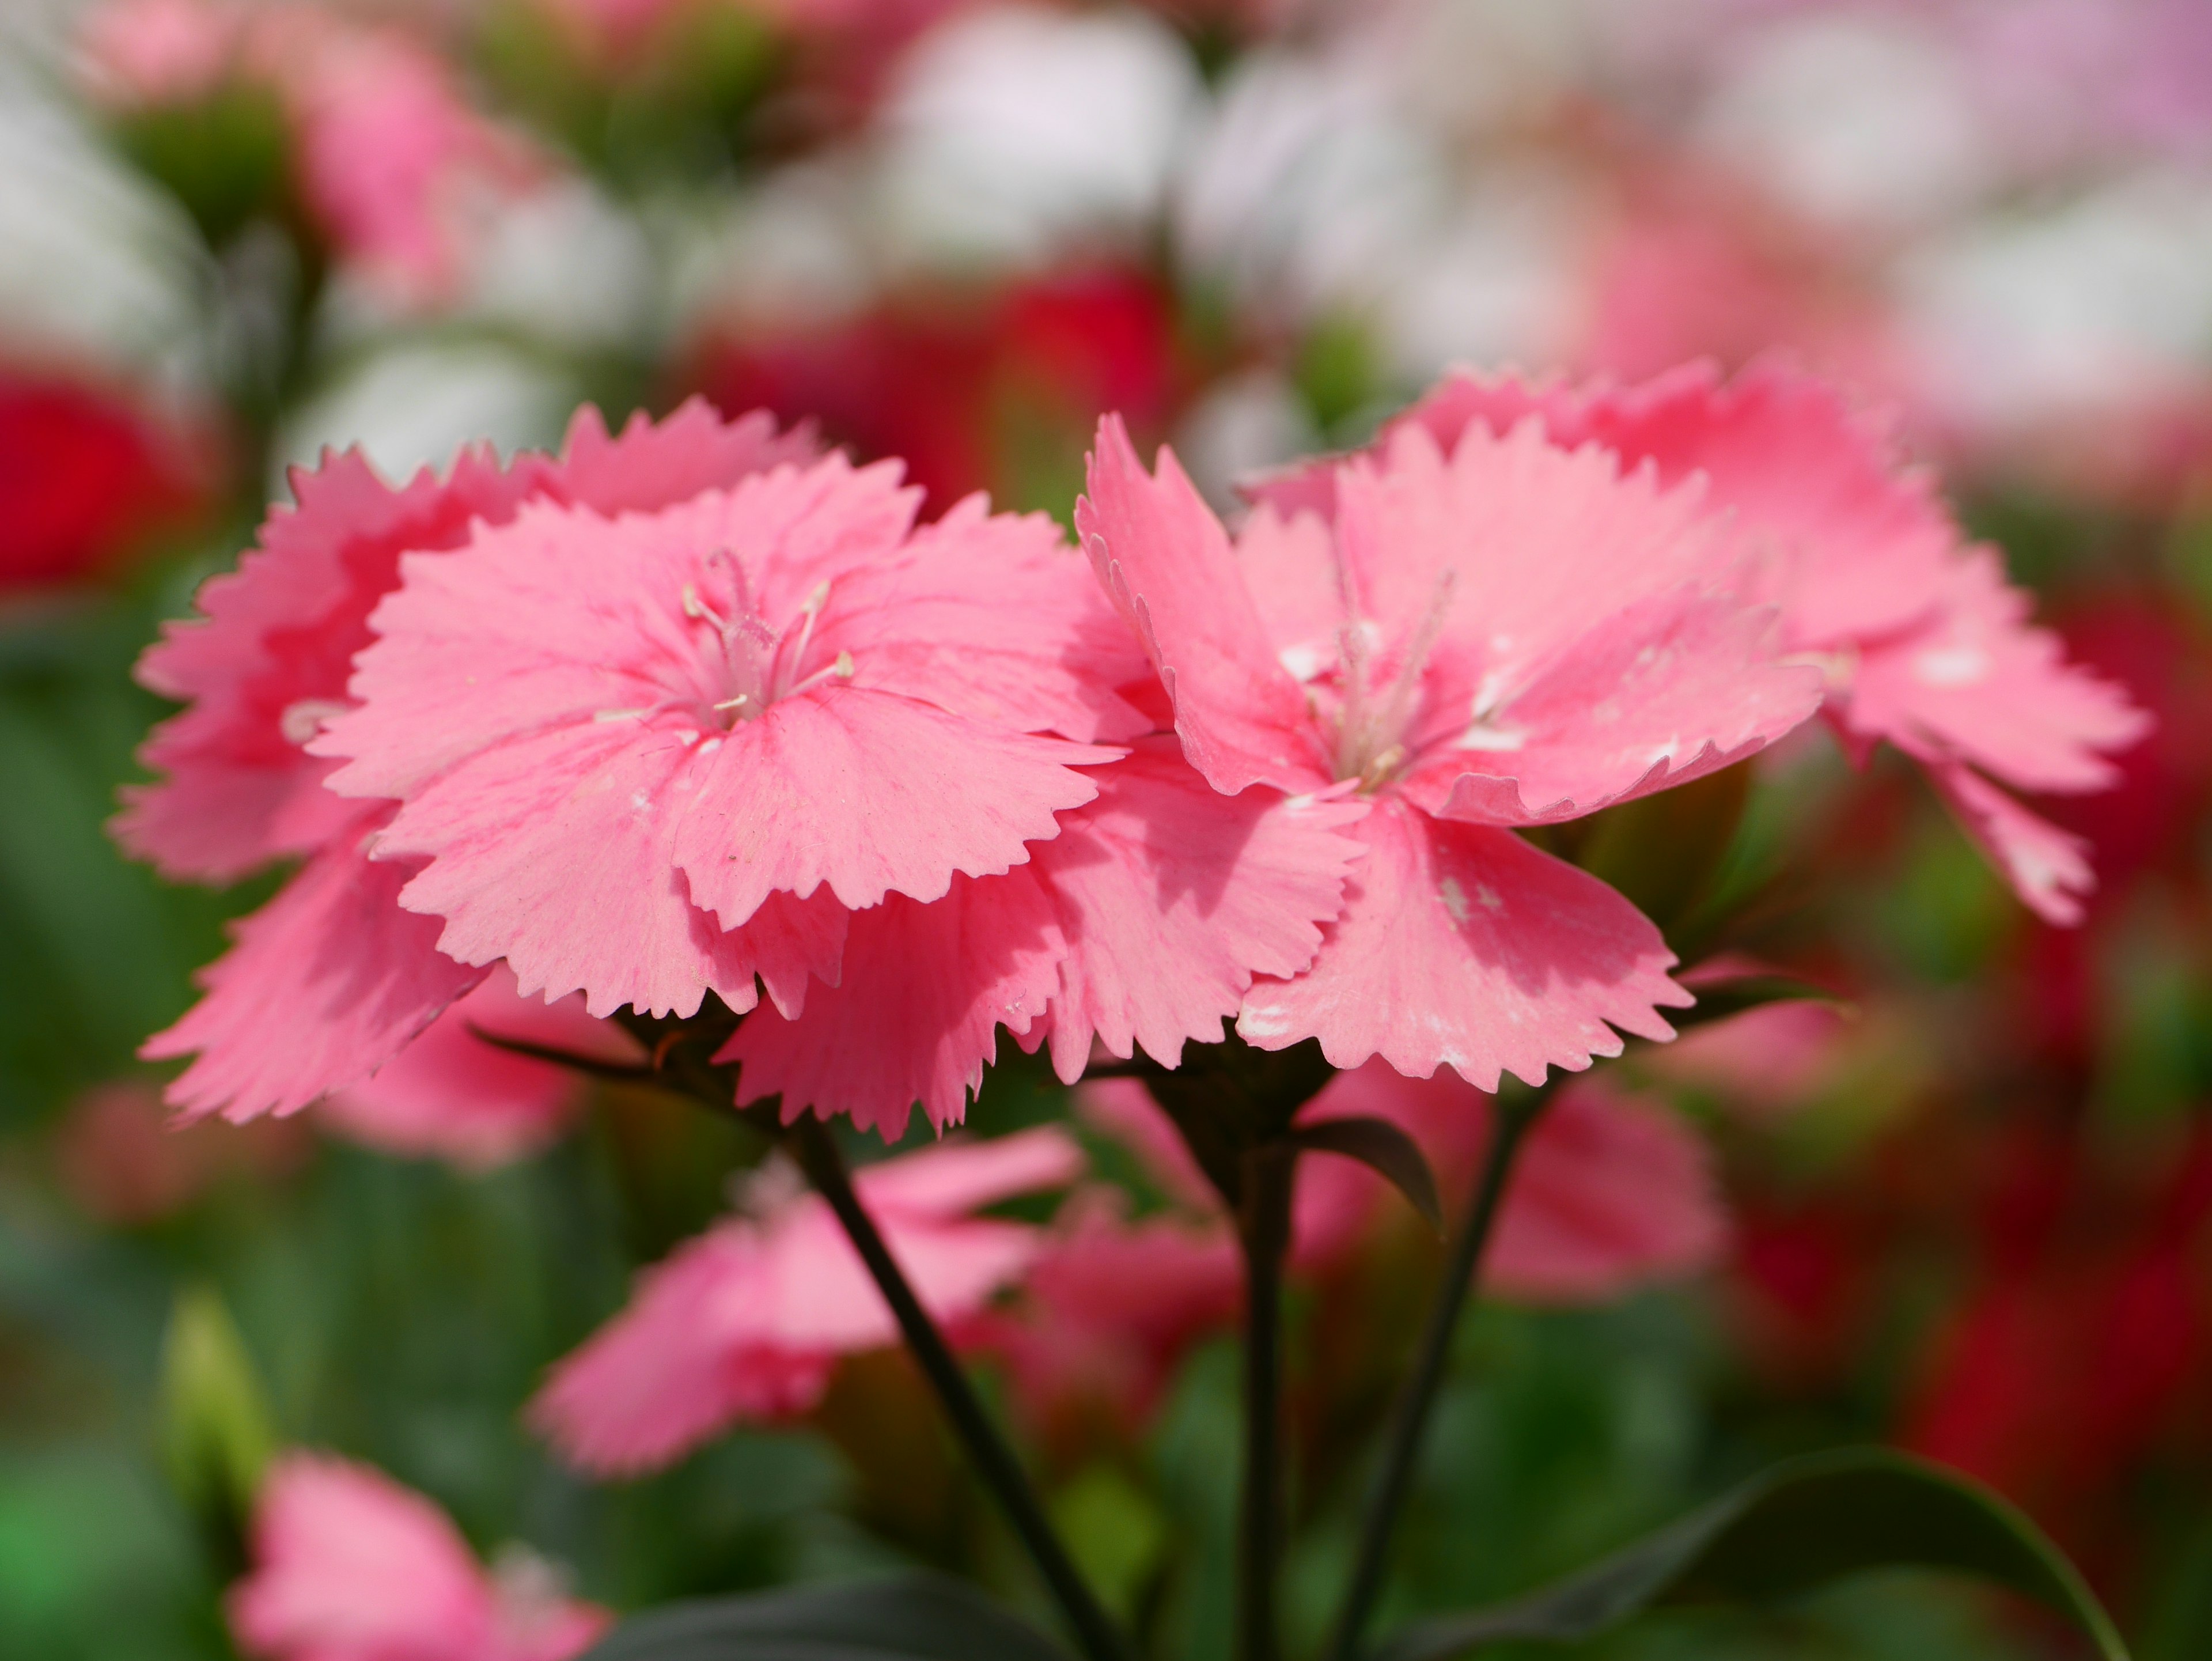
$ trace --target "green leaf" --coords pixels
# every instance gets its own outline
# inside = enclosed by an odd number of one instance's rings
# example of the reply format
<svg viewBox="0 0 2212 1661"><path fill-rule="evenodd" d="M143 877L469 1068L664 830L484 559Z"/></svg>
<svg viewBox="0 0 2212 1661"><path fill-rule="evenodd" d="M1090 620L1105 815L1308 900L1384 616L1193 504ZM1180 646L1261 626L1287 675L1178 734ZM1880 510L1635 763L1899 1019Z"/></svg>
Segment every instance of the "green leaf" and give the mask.
<svg viewBox="0 0 2212 1661"><path fill-rule="evenodd" d="M1376 1653L1376 1661L1443 1661L1487 1643L1512 1640L1573 1640L1592 1636L1654 1606L1689 1603L1764 1603L1791 1597L1861 1571L1893 1567L1931 1568L1978 1576L2039 1601L2069 1618L2091 1639L2104 1661L2128 1661L2128 1651L2108 1615L2074 1567L2027 1516L1990 1488L1929 1462L1884 1449L1848 1449L1785 1462L1666 1529L1548 1588L1504 1604L1414 1623L1389 1638Z"/></svg>
<svg viewBox="0 0 2212 1661"><path fill-rule="evenodd" d="M963 1583L939 1576L919 1574L880 1581L845 1582L680 1603L647 1612L623 1623L586 1655L582 1661L1069 1661L1066 1651L1031 1625L1000 1608Z"/></svg>
<svg viewBox="0 0 2212 1661"><path fill-rule="evenodd" d="M1700 983L1686 983L1686 988L1697 996L1697 1003L1690 1009L1666 1011L1668 1019L1679 1033L1775 1002L1804 1001L1843 1003L1833 991L1789 976L1778 974L1746 974Z"/></svg>
<svg viewBox="0 0 2212 1661"><path fill-rule="evenodd" d="M1405 1131L1386 1120L1364 1116L1328 1119L1296 1128L1291 1134L1291 1141L1302 1150L1340 1154L1363 1162L1390 1182L1435 1230L1442 1231L1443 1224L1439 1195L1434 1176L1420 1148Z"/></svg>
<svg viewBox="0 0 2212 1661"><path fill-rule="evenodd" d="M210 1287L198 1286L178 1293L163 1342L157 1409L162 1465L180 1498L205 1530L222 1558L242 1562L244 1533L258 1488L277 1442L272 1418L252 1359L222 1297Z"/></svg>

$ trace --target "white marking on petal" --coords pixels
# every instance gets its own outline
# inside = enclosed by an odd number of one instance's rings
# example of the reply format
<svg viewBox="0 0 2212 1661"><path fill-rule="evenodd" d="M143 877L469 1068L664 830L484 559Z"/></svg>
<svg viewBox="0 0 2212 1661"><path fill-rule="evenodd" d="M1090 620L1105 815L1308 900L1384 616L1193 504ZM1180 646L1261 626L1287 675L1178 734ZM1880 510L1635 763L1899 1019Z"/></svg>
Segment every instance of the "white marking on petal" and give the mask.
<svg viewBox="0 0 2212 1661"><path fill-rule="evenodd" d="M1963 644L1929 648L1916 655L1913 666L1915 676L1925 684L1940 687L1952 687L1972 684L1985 678L1992 666L1988 654L1977 645Z"/></svg>
<svg viewBox="0 0 2212 1661"><path fill-rule="evenodd" d="M1462 750L1493 752L1517 751L1524 746L1528 734L1525 731L1495 727L1479 721L1468 728L1453 741L1453 747Z"/></svg>
<svg viewBox="0 0 2212 1661"><path fill-rule="evenodd" d="M1257 1006L1248 1004L1241 1013L1237 1023L1238 1033L1248 1038L1266 1038L1283 1036L1290 1031L1291 1022L1288 1008L1282 1005Z"/></svg>
<svg viewBox="0 0 2212 1661"><path fill-rule="evenodd" d="M1455 878L1446 877L1440 882L1438 892L1443 904L1455 923L1464 925L1470 920L1471 910L1467 895L1459 882Z"/></svg>

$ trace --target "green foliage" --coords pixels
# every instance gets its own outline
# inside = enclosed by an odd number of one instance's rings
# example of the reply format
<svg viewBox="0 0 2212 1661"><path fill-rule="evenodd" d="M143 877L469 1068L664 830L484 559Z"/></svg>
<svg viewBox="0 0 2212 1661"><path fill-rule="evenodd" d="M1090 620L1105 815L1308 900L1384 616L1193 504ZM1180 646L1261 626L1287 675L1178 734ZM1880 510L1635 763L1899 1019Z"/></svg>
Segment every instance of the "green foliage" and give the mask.
<svg viewBox="0 0 2212 1661"><path fill-rule="evenodd" d="M1389 1639L1376 1661L1443 1661L1481 1646L1512 1639L1577 1640L1598 1634L1654 1606L1675 1603L1768 1603L1800 1595L1832 1580L1876 1568L1935 1568L1975 1575L2033 1598L2063 1615L2090 1638L2105 1661L2127 1661L2128 1651L2102 1607L2066 1558L2022 1513L1990 1490L1923 1461L1882 1450L1844 1450L1794 1461L1763 1475L1677 1524L1539 1593L1499 1606L1414 1624Z"/></svg>
<svg viewBox="0 0 2212 1661"><path fill-rule="evenodd" d="M1066 1652L1034 1628L994 1606L971 1588L955 1579L914 1575L881 1582L809 1588L659 1609L625 1623L587 1653L587 1661L1066 1661Z"/></svg>

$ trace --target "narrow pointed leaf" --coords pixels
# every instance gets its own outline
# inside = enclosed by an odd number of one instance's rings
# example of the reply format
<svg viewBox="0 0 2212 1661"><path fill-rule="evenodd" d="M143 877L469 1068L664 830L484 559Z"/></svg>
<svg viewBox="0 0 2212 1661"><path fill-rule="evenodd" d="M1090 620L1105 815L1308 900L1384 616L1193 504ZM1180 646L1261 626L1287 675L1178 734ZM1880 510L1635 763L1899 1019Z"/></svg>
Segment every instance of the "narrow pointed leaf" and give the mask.
<svg viewBox="0 0 2212 1661"><path fill-rule="evenodd" d="M1992 1491L1941 1466L1889 1450L1856 1449L1815 1455L1781 1464L1710 1505L1562 1582L1505 1604L1413 1623L1380 1646L1375 1661L1446 1661L1487 1644L1510 1640L1574 1640L1589 1637L1649 1609L1671 1604L1762 1604L1802 1593L1862 1571L1907 1567L1974 1575L2033 1598L2072 1621L2092 1641L2103 1661L2128 1661L2128 1651L2109 1617L2072 1564L2026 1515Z"/></svg>
<svg viewBox="0 0 2212 1661"><path fill-rule="evenodd" d="M498 1034L471 1022L467 1031L479 1041L512 1054L567 1068L588 1075L625 1081L649 1080L656 1076L656 1069L651 1066L606 1061L554 1046Z"/></svg>
<svg viewBox="0 0 2212 1661"><path fill-rule="evenodd" d="M1441 1232L1443 1226L1438 1189L1431 1169L1418 1144L1402 1129L1388 1121L1369 1116L1325 1120L1293 1129L1290 1139L1302 1150L1340 1154L1363 1162L1390 1182L1432 1227Z"/></svg>
<svg viewBox="0 0 2212 1661"><path fill-rule="evenodd" d="M622 1623L583 1657L583 1661L1070 1661L1066 1651L1030 1624L997 1606L960 1582L938 1576L917 1575L884 1580L815 1585L752 1595L686 1602L646 1612Z"/></svg>

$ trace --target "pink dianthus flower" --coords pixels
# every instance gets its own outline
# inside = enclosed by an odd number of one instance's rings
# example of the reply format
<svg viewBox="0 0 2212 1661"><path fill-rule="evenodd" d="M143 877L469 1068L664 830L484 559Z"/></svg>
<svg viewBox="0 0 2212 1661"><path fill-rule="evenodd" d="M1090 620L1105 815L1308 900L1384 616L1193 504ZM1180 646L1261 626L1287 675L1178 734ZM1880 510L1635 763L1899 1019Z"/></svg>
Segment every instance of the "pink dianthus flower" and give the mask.
<svg viewBox="0 0 2212 1661"><path fill-rule="evenodd" d="M2118 689L2066 662L2057 637L2029 624L2030 597L2008 583L1996 550L1967 544L1923 475L1903 465L1887 426L1853 411L1831 387L1769 358L1724 385L1711 365L1692 364L1626 388L1601 380L1574 386L1455 374L1386 429L1378 453L1386 454L1415 431L1445 447L1535 422L1555 444L1600 446L1627 467L1650 465L1665 485L1702 476L1715 505L1732 511L1758 556L1757 591L1778 606L1787 646L1820 664L1827 678L1826 715L1846 745L1862 756L1885 739L1912 757L2031 907L2051 922L2075 922L2094 879L2081 843L2025 808L2004 789L2069 794L2105 788L2118 776L2107 755L2136 741L2148 723ZM1316 468L1291 473L1258 489L1279 508L1328 503L1336 474Z"/></svg>
<svg viewBox="0 0 2212 1661"><path fill-rule="evenodd" d="M839 1357L897 1342L895 1319L824 1201L800 1189L789 1168L777 1165L753 1180L754 1214L721 1223L646 1273L628 1307L558 1366L528 1410L532 1421L579 1466L606 1474L641 1471L665 1464L733 1423L803 1415L819 1402ZM951 1143L886 1159L855 1172L854 1188L926 1309L953 1329L1024 1271L1041 1248L1042 1231L1031 1225L969 1215L979 1207L1072 1181L1082 1170L1082 1153L1065 1134L1048 1126L980 1143Z"/></svg>
<svg viewBox="0 0 2212 1661"><path fill-rule="evenodd" d="M293 473L296 507L275 510L237 571L204 584L193 621L168 624L137 672L146 685L188 705L155 729L142 757L167 778L129 789L114 830L125 846L173 877L228 882L276 860L306 855L306 863L272 901L237 925L237 945L203 976L209 992L183 1019L145 1046L150 1058L198 1054L168 1094L191 1117L221 1110L234 1119L293 1109L366 1079L488 972L438 951L439 923L398 904L409 869L368 855L393 805L340 797L325 785L336 764L306 750L325 721L353 707L349 686L355 654L369 642L368 614L398 582L401 553L443 559L479 526L507 523L526 501L586 503L605 514L658 508L813 453L805 434L778 435L765 416L726 423L696 403L655 426L637 417L617 437L589 408L579 413L560 458L526 453L503 470L486 451L464 451L442 478L425 470L402 489L386 484L356 451L325 458L319 470Z"/></svg>
<svg viewBox="0 0 2212 1661"><path fill-rule="evenodd" d="M1476 429L1446 452L1423 429L1404 427L1371 454L1322 465L1297 513L1261 502L1234 542L1166 451L1156 478L1145 474L1118 420L1103 423L1076 524L1101 579L1143 639L1170 696L1184 755L1216 789L1232 795L1253 787L1366 800L1363 859L1312 967L1256 981L1243 1000L1237 1030L1262 1049L1317 1037L1328 1060L1348 1068L1379 1054L1401 1072L1424 1077L1446 1063L1486 1088L1506 1069L1534 1082L1553 1064L1577 1068L1621 1047L1614 1030L1668 1037L1659 1007L1691 1001L1664 972L1673 961L1656 929L1605 885L1534 849L1508 827L1562 820L1712 771L1755 751L1818 708L1819 674L1780 655L1769 616L1748 593L1745 550L1695 484L1663 490L1647 472L1623 477L1608 454L1554 446L1533 423L1503 438Z"/></svg>
<svg viewBox="0 0 2212 1661"><path fill-rule="evenodd" d="M229 1621L241 1652L258 1661L568 1661L589 1647L612 1621L609 1611L563 1597L551 1572L536 1558L516 1557L487 1575L451 1522L432 1503L372 1469L327 1456L295 1451L270 1469L258 1501L252 1536L252 1569L228 1597Z"/></svg>

